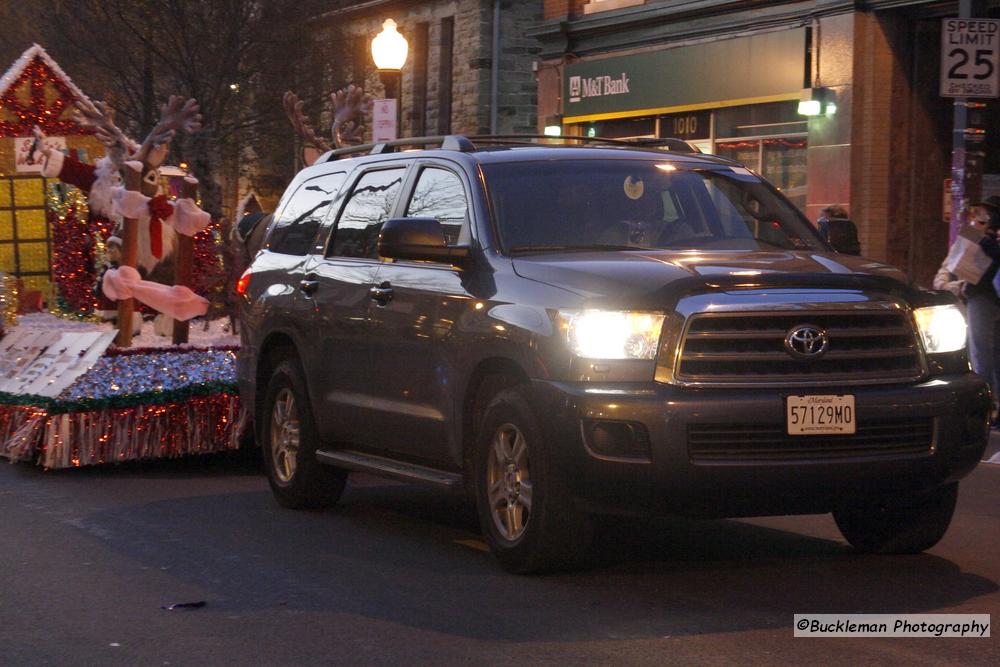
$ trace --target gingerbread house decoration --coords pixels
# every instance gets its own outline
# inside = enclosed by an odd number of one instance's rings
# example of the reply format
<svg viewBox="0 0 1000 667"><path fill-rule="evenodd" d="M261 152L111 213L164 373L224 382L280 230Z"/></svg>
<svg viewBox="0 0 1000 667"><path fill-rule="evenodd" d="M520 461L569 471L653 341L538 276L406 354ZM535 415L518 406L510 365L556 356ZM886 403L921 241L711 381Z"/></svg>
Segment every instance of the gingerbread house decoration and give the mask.
<svg viewBox="0 0 1000 667"><path fill-rule="evenodd" d="M104 154L104 149L94 136L92 129L82 126L73 119L73 105L76 100L88 99L40 45L34 44L0 78L0 271L19 277L24 289L47 294L52 277L52 234L46 213L49 196L48 180L41 176L41 164L33 160L33 127L38 125L43 131L49 144L90 164Z"/></svg>

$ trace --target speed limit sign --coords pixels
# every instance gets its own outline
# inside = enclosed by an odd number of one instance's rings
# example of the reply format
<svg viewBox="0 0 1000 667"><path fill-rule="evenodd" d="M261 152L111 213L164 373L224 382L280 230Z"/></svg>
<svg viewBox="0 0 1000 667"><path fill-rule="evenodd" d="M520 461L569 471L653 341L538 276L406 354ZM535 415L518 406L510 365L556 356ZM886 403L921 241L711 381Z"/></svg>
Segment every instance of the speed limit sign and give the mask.
<svg viewBox="0 0 1000 667"><path fill-rule="evenodd" d="M983 19L944 19L942 26L940 95L947 97L995 98L1000 94L1000 21Z"/></svg>

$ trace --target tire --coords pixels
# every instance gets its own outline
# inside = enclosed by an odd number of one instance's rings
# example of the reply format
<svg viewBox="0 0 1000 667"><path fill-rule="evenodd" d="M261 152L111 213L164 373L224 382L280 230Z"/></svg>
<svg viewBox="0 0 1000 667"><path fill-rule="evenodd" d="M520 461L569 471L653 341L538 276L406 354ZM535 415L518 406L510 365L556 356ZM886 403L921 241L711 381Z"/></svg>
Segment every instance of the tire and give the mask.
<svg viewBox="0 0 1000 667"><path fill-rule="evenodd" d="M317 462L316 452L319 441L315 428L303 373L297 360L287 359L277 366L268 383L261 415L260 439L263 462L272 492L280 505L294 509L314 509L330 507L338 501L343 492L347 475L346 471Z"/></svg>
<svg viewBox="0 0 1000 667"><path fill-rule="evenodd" d="M915 554L931 548L941 540L950 525L957 499L958 483L953 483L928 493L903 499L894 499L889 503L853 506L834 511L833 516L844 537L857 550L863 553L896 554Z"/></svg>
<svg viewBox="0 0 1000 667"><path fill-rule="evenodd" d="M488 405L476 434L476 448L474 454L476 503L483 535L494 555L506 570L521 574L561 570L574 566L590 544L592 529L589 518L575 510L572 500L557 472L549 443L545 442L539 420L529 400L527 387L522 385L500 391Z"/></svg>

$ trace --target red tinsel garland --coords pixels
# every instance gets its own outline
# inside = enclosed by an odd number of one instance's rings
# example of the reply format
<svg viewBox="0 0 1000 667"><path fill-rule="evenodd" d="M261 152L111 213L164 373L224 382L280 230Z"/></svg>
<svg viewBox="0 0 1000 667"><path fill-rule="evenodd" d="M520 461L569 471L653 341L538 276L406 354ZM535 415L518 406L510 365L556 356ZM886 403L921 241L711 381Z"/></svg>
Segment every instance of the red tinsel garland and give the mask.
<svg viewBox="0 0 1000 667"><path fill-rule="evenodd" d="M0 452L14 461L37 461L46 468L65 468L153 458L172 458L192 454L208 453L236 449L247 418L241 410L238 396L226 393L194 397L179 403L141 405L136 407L50 415L38 408L0 405L0 432L13 430L6 442L5 451Z"/></svg>
<svg viewBox="0 0 1000 667"><path fill-rule="evenodd" d="M766 138L761 140L765 146L780 146L785 148L800 149L807 147L807 139ZM758 148L760 142L756 140L750 141L732 141L718 142L715 147L720 150L730 150Z"/></svg>
<svg viewBox="0 0 1000 667"><path fill-rule="evenodd" d="M206 229L196 234L193 239L193 291L215 303L221 303L224 295L224 270L222 259L220 236L221 220L213 220Z"/></svg>
<svg viewBox="0 0 1000 667"><path fill-rule="evenodd" d="M47 413L44 409L32 406L5 404L0 404L0 455L4 454L2 445L27 423L45 417Z"/></svg>
<svg viewBox="0 0 1000 667"><path fill-rule="evenodd" d="M94 290L97 274L95 263L95 246L97 238L104 241L111 235L111 223L106 219L91 217L80 220L76 206L69 206L62 217L49 207L47 215L51 230L52 250L52 275L65 306L72 313L79 316L90 315L98 305Z"/></svg>

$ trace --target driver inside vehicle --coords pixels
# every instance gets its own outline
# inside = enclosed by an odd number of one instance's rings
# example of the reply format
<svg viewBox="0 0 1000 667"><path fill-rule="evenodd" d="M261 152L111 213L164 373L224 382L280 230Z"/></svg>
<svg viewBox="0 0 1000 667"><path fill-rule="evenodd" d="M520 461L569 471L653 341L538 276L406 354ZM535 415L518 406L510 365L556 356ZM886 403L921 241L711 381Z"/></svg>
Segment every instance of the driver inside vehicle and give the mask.
<svg viewBox="0 0 1000 667"><path fill-rule="evenodd" d="M588 237L600 244L640 247L648 248L657 246L664 225L663 206L660 192L648 186L640 176L630 175L625 178L619 192L614 196L604 199L614 204L609 206L600 224Z"/></svg>

